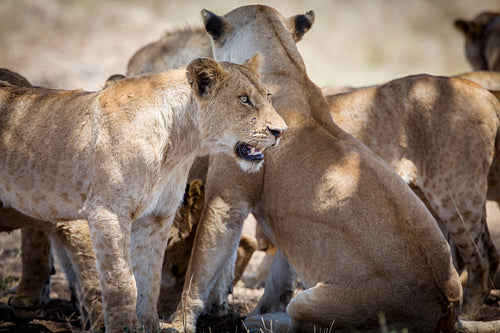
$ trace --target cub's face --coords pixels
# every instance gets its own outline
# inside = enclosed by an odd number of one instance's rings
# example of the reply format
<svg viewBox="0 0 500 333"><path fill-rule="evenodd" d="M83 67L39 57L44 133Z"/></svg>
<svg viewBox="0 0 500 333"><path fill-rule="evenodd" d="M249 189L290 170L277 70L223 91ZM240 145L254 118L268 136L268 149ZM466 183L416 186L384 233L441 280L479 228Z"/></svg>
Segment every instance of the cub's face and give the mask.
<svg viewBox="0 0 500 333"><path fill-rule="evenodd" d="M200 116L202 135L205 140L204 145L210 144L210 153L214 153L219 151L233 155L243 170L248 171L257 171L263 163L265 149L278 144L280 138L287 129L285 122L272 106L268 90L261 82L258 76L258 70L261 60L261 56L257 54L242 65L233 64L224 62L220 63L210 59L195 59L187 67L188 78L202 111Z"/></svg>

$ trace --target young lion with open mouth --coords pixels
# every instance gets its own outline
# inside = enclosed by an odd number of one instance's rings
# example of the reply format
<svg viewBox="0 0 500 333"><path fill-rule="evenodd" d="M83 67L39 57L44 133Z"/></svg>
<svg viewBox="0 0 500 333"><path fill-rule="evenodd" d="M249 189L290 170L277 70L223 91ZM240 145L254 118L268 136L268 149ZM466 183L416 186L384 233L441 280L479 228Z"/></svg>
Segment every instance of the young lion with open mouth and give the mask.
<svg viewBox="0 0 500 333"><path fill-rule="evenodd" d="M102 290L104 318L107 332L144 328L153 332L158 328L157 302L159 293L162 261L172 220L182 198L190 166L197 155L227 153L246 171L257 171L263 163L265 149L275 145L287 127L270 103L268 91L258 79L260 56L256 55L243 65L220 63L210 59L195 59L183 70L127 78L99 92L90 92L24 88L7 85L0 86L0 199L2 203L34 218L51 223L87 218L96 258L100 285Z"/></svg>

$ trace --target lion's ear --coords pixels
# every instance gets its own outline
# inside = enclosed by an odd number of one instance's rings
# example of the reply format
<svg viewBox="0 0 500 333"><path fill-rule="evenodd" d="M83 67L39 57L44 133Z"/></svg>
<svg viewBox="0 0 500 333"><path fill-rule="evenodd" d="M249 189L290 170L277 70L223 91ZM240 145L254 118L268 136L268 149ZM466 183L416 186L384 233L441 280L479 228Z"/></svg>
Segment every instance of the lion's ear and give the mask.
<svg viewBox="0 0 500 333"><path fill-rule="evenodd" d="M243 61L243 65L247 67L258 76L259 76L259 71L261 66L264 59L263 55L261 55L261 53L257 51L254 56L244 62Z"/></svg>
<svg viewBox="0 0 500 333"><path fill-rule="evenodd" d="M458 19L454 21L454 24L455 28L456 28L466 35L471 35L476 33L477 28L474 22L473 21L469 21Z"/></svg>
<svg viewBox="0 0 500 333"><path fill-rule="evenodd" d="M231 25L225 18L205 9L202 9L201 13L205 28L207 32L212 38L215 44L220 47L224 44L225 40L225 36Z"/></svg>
<svg viewBox="0 0 500 333"><path fill-rule="evenodd" d="M187 79L193 90L199 97L201 97L208 93L212 87L216 85L217 82L221 80L221 78L224 74L224 71L217 61L207 58L198 58L193 60L187 65L186 70Z"/></svg>
<svg viewBox="0 0 500 333"><path fill-rule="evenodd" d="M309 31L313 24L315 19L315 13L311 10L305 14L301 14L290 17L286 19L286 25L288 29L291 33L295 43L299 42L307 31Z"/></svg>

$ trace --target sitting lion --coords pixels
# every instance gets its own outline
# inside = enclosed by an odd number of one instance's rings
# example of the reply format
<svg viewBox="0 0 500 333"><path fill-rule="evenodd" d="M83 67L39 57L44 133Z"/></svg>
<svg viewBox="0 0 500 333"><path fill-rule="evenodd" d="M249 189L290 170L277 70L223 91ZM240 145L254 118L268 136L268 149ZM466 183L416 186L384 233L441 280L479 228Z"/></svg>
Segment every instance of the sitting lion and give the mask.
<svg viewBox="0 0 500 333"><path fill-rule="evenodd" d="M313 13L285 18L269 6L255 5L238 8L221 17L205 10L202 13L206 29L213 39L215 58L241 61L257 49L266 55L262 79L273 91L273 104L289 125L287 135L278 149L268 153L266 163L257 175L244 175L233 162L225 158L211 162L207 179L207 197L187 273L192 279L184 283L183 302L171 319L170 329L193 332L198 315L202 312L212 284L227 259L237 246L242 221L250 211L257 217L264 231L290 262L306 288L289 303L284 320L273 326L273 332L290 331L310 332L326 329L338 331L372 331L378 328L380 313L384 314L390 329L424 332L441 331L452 332L468 323L458 319L462 298L462 288L451 258L450 248L431 213L394 169L360 142L337 126L332 120L329 107L320 90L307 77L304 64L293 40L294 33L304 25L310 26ZM416 126L400 134L414 134L425 124L446 125L448 99L472 99L467 105L475 105L474 100L482 103L469 124L474 124L478 114L487 117L476 125L480 131L474 136L463 130L464 139L447 140L444 147L438 139L449 134L442 128L430 137L421 137L427 151L447 147L449 142L471 140L480 153L472 176L480 183L472 188L479 196L472 199L473 224L462 228L472 228L480 238L486 235L483 210L486 196L487 176L499 127L496 98L477 85L465 80L422 76L409 79L406 89L383 90L380 96L370 90L371 96L379 96L380 107L364 98L340 100L339 108L367 108L372 110L371 117L380 116L393 123L390 112L405 112L412 104L426 108L421 115L411 113ZM412 163L409 153L399 157L398 171L405 171L407 183L419 174L418 166ZM459 213L463 203L460 190L439 193L445 208L455 201ZM246 325L251 331L262 329L261 324L276 315L248 317ZM455 154L448 152L443 163L453 174L460 165ZM490 270L497 269L494 262L483 267L479 287L483 292ZM401 136L386 134L388 148L406 144ZM385 110L384 101L390 104L395 96L400 96L400 102L394 110ZM444 122L429 122L434 109L439 117ZM462 129L460 118L451 117L452 125ZM441 171L430 167L424 170L430 175ZM436 94L439 89L451 89L445 94ZM378 130L367 123L363 130ZM425 188L436 184L430 181ZM491 254L482 252L481 257Z"/></svg>
<svg viewBox="0 0 500 333"><path fill-rule="evenodd" d="M44 223L68 223L83 218L87 220L94 249L102 294L104 319L107 331L145 327L153 331L158 327L157 300L159 295L161 267L169 229L182 195L190 166L197 155L227 152L245 171L257 171L262 164L265 149L276 144L286 129L284 121L271 106L266 88L258 81L259 56L254 56L245 66L216 62L210 59L198 59L191 62L185 70L127 78L95 93L46 89L35 89L6 86L0 89L1 124L0 149L4 166L0 171L0 197L5 207L11 207Z"/></svg>
<svg viewBox="0 0 500 333"><path fill-rule="evenodd" d="M182 58L196 55L213 56L210 49L209 53L207 45L211 44L200 29L183 29L167 33L165 37L154 43L149 44L137 52L129 61L129 72L131 68L144 70L159 71L166 69L175 62L187 62L190 58ZM496 269L497 263L495 247L487 244L492 243L489 235L479 237L479 252L470 253L470 251L458 248L458 252L465 256L464 260L467 267L475 273L469 278L465 299L466 306L462 314L469 313L470 317L474 317L474 312L487 294L491 283L484 281L490 278ZM500 90L499 73L487 71L462 74L461 77L477 82L489 90ZM338 93L357 90L362 88L330 86L321 88L324 94L330 96ZM489 196L492 200L495 181L500 178L494 170L499 169L495 159L489 179ZM469 249L474 246L473 238L477 236L471 235L466 241L463 236L456 235L456 230L461 230L455 226L451 227L453 238L462 238L461 243L466 245ZM375 140L371 137L365 138L356 137L373 148L369 143L380 144L385 144L385 140ZM467 212L469 208L465 208L465 222L468 229L473 228L474 218L471 218ZM435 212L447 224L449 212L455 208L450 206L445 212ZM431 200L431 206L441 205L441 199L436 195ZM436 155L432 159L437 163L441 158ZM476 228L484 228L484 222L480 222ZM352 118L344 118L342 122L351 122ZM387 163L398 162L390 157ZM490 258L485 259L485 253L491 253ZM381 135L392 132L381 130ZM472 233L478 235L484 231L476 231ZM301 37L310 27L309 25L302 33ZM476 209L484 209L479 204ZM468 181L472 182L473 178L469 176ZM356 126L353 121L349 126ZM416 186L416 191L420 190L419 186ZM473 289L481 289L478 293ZM461 177L468 177L464 173ZM430 177L426 175L419 175L423 177ZM183 39L189 42L182 43ZM470 297L475 298L469 302ZM397 144L393 149L398 149ZM294 35L294 41L298 40ZM130 73L136 73L133 69ZM377 135L377 133L371 133L371 135ZM444 229L445 234L449 232ZM358 131L363 129L355 129Z"/></svg>
<svg viewBox="0 0 500 333"><path fill-rule="evenodd" d="M454 23L455 27L463 33L465 38L465 44L466 56L470 64L474 70L493 70L500 71L500 13L496 12L483 12L471 21L462 19L457 19Z"/></svg>

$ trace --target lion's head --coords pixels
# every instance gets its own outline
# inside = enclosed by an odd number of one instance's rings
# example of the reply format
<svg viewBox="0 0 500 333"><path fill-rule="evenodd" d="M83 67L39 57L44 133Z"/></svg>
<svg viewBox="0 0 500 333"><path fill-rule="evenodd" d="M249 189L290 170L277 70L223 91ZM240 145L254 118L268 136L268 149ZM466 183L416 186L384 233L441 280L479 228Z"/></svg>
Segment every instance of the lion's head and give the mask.
<svg viewBox="0 0 500 333"><path fill-rule="evenodd" d="M472 20L468 20L458 19L454 21L454 26L465 35L465 46L467 59L474 70L500 70L500 12L483 12Z"/></svg>
<svg viewBox="0 0 500 333"><path fill-rule="evenodd" d="M206 110L200 114L201 134L204 146L210 147L211 151L217 146L221 152L232 152L242 169L246 171L257 171L263 163L265 149L278 144L280 138L287 129L285 122L272 106L268 89L261 83L258 72L262 59L258 53L241 65L223 62L219 63L211 59L205 58L199 58L190 62L187 67L187 77L196 98L201 109Z"/></svg>
<svg viewBox="0 0 500 333"><path fill-rule="evenodd" d="M239 7L222 16L217 15L209 10L203 9L201 13L205 28L207 32L211 37L213 41L213 50L215 59L239 63L251 56L247 52L254 50L256 46L254 41L255 31L259 31L263 42L258 44L258 50L265 54L273 54L277 56L272 59L266 59L267 65L275 63L282 56L285 58L290 58L305 70L301 57L298 53L294 44L300 41L306 32L310 30L315 20L315 15L313 11L289 17L283 17L274 9L270 7L262 5L253 5ZM272 40L279 36L279 43L284 43L287 51L275 49L277 45ZM270 23L276 28L271 34L262 28ZM283 34L290 34L292 38L287 37L283 38ZM249 16L257 18L251 21L247 20ZM247 45L250 47L240 47L237 45ZM238 31L237 35L233 31ZM264 67L263 72L267 71ZM284 29L280 28L282 25Z"/></svg>

